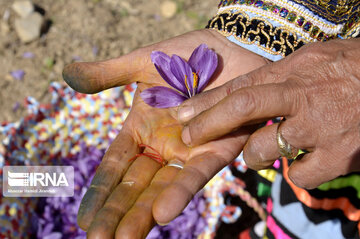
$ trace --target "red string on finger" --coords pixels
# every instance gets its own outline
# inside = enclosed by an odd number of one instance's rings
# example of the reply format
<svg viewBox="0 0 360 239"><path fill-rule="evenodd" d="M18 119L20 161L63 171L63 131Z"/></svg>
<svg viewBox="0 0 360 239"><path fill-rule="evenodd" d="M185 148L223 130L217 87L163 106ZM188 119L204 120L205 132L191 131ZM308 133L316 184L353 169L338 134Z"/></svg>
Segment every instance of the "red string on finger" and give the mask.
<svg viewBox="0 0 360 239"><path fill-rule="evenodd" d="M166 165L168 162L162 158L160 154L157 150L150 146L145 144L139 144L139 147L146 148L148 148L155 152L156 153L152 153L146 152L148 153L142 153L136 154L133 158L129 159L129 162L134 160L138 158L140 156L145 156L150 158L154 160L159 163L162 167Z"/></svg>

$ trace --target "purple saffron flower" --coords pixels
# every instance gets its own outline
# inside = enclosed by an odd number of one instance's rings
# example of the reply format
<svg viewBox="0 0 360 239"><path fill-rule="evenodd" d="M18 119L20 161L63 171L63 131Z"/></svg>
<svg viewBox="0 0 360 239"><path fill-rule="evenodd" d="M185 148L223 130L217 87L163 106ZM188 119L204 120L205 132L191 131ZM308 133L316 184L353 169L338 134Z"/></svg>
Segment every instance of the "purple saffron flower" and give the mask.
<svg viewBox="0 0 360 239"><path fill-rule="evenodd" d="M15 70L10 72L11 75L14 79L19 80L23 80L23 79L25 75L25 71L23 70L22 70L18 69L20 70Z"/></svg>
<svg viewBox="0 0 360 239"><path fill-rule="evenodd" d="M92 49L93 56L97 56L99 51L99 50L97 46L93 46Z"/></svg>
<svg viewBox="0 0 360 239"><path fill-rule="evenodd" d="M18 102L16 102L13 106L12 108L13 112L16 112L20 107L20 103Z"/></svg>
<svg viewBox="0 0 360 239"><path fill-rule="evenodd" d="M72 55L72 60L76 61L80 61L83 59L79 56L75 55L73 57Z"/></svg>
<svg viewBox="0 0 360 239"><path fill-rule="evenodd" d="M24 52L23 54L23 58L30 59L35 57L35 54L31 52Z"/></svg>
<svg viewBox="0 0 360 239"><path fill-rule="evenodd" d="M142 91L140 95L144 101L144 102L153 107L160 108L166 108L178 106L187 99L202 91L210 81L210 79L217 67L218 61L216 53L208 48L206 44L202 44L196 48L192 54L188 62L187 62L175 54L171 57L160 51L154 51L151 55L151 59L160 75L172 88L160 86L153 87Z"/></svg>

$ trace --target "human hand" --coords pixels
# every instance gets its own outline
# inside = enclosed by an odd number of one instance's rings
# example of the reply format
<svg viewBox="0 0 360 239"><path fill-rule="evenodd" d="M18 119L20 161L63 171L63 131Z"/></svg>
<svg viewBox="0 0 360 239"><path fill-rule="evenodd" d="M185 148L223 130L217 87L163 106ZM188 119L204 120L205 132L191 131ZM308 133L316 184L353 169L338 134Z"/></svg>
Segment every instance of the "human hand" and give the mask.
<svg viewBox="0 0 360 239"><path fill-rule="evenodd" d="M313 188L336 177L360 170L360 42L357 38L352 40L339 40L322 43L315 43L304 47L282 60L265 66L246 75L240 77L222 86L194 97L183 103L179 110L179 120L187 124L182 133L182 139L186 144L194 146L214 140L242 127L280 116L286 117L279 130L283 137L289 144L298 149L306 149L310 152L294 162L289 169L288 176L298 187ZM270 166L280 156L276 139L278 124L274 124L257 130L249 139L244 148L244 159L249 167L258 170ZM208 102L217 102L210 110Z"/></svg>
<svg viewBox="0 0 360 239"><path fill-rule="evenodd" d="M179 214L197 191L217 172L238 155L249 134L248 130L241 130L228 137L191 149L185 146L181 140L181 132L182 126L174 116L174 109L163 109L153 108L145 104L139 96L140 92L147 88L160 85L166 85L150 61L150 55L153 50L162 51L169 54L176 54L186 59L199 44L205 43L219 55L219 65L212 82L207 88L215 87L240 74L244 74L266 63L264 59L229 42L222 36L214 31L208 30L202 30L193 32L147 47L139 49L129 54L116 59L97 63L75 63L66 67L63 74L66 82L77 91L85 93L95 93L113 87L138 82L138 86L131 111L121 131L107 151L98 169L90 187L83 199L78 214L78 223L81 228L88 231L88 238L126 238L144 238L154 224L154 218L159 222L168 222ZM140 156L133 162L128 161L141 151L139 143L149 145L159 151L163 159L169 161L178 160L186 163L182 170L173 167L163 167L153 160L144 156ZM173 185L160 194L172 181Z"/></svg>

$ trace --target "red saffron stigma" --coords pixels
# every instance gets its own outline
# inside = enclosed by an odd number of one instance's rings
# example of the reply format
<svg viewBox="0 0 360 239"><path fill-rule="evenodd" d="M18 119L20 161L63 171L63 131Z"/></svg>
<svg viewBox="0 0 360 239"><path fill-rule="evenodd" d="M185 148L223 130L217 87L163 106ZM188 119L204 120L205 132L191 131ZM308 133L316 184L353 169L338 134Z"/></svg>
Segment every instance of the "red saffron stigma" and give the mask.
<svg viewBox="0 0 360 239"><path fill-rule="evenodd" d="M146 156L154 160L163 166L165 166L167 163L167 161L163 159L158 151L152 147L148 145L144 144L139 144L139 147L146 148L146 147L150 149L156 153L141 153L137 154L129 160L129 162L134 160L141 156Z"/></svg>

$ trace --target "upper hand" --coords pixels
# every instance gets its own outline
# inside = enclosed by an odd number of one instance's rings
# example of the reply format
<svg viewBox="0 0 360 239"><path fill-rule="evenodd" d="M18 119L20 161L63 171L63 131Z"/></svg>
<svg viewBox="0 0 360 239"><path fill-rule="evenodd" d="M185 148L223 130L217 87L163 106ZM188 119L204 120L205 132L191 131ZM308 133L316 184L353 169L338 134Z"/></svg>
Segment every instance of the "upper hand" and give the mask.
<svg viewBox="0 0 360 239"><path fill-rule="evenodd" d="M288 174L291 180L300 187L312 188L341 175L360 170L360 42L357 38L352 40L337 40L324 43L316 43L306 46L282 60L265 66L248 74L235 79L225 85L196 96L183 103L180 107L179 114L179 120L187 124L182 133L183 141L190 145L194 146L205 143L223 136L246 125L250 125L276 117L286 117L279 130L287 142L299 149L305 149L311 152L294 162L289 169ZM244 159L249 167L258 170L270 166L279 156L276 135L278 124L274 124L257 130L249 139L244 148ZM217 103L209 109L208 101Z"/></svg>
<svg viewBox="0 0 360 239"><path fill-rule="evenodd" d="M97 63L75 63L66 67L63 74L65 81L77 91L85 93L95 93L113 87L137 82L138 86L131 111L121 131L107 151L81 204L78 216L78 222L81 228L88 231L89 238L125 238L144 238L156 221L162 223L167 223L178 215L185 207L195 193L202 188L210 178L239 154L249 134L247 130L236 131L232 136L190 149L180 140L182 125L177 121L174 109L163 109L153 108L145 104L139 96L140 92L147 88L165 84L150 61L150 55L153 50L162 51L169 54L176 54L187 59L195 48L203 42L220 55L220 63L211 83L208 88L213 88L240 74L244 74L266 63L262 58L231 43L214 31L203 30L193 32L137 50L119 58ZM179 160L185 163L184 167L181 171L173 167L163 167L153 160L142 155L132 162L128 161L142 150L137 146L141 143L147 144L159 151L163 159L168 161ZM244 67L235 67L239 64Z"/></svg>

